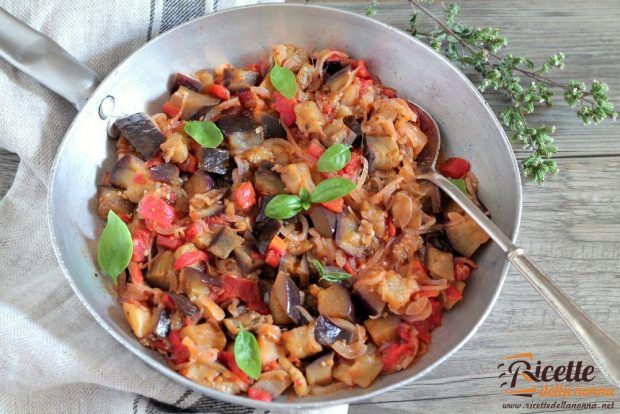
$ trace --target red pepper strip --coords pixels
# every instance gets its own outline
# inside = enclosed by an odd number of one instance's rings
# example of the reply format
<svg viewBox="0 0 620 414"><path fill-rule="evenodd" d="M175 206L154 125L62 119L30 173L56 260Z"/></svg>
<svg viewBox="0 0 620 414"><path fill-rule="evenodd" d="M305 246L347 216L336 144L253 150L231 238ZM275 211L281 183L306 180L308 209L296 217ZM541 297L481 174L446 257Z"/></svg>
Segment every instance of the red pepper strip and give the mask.
<svg viewBox="0 0 620 414"><path fill-rule="evenodd" d="M248 210L256 204L256 194L253 186L250 180L242 183L238 186L234 192L234 196L235 204L240 210L244 211Z"/></svg>
<svg viewBox="0 0 620 414"><path fill-rule="evenodd" d="M141 263L145 260L147 255L151 248L153 242L151 231L145 228L139 227L134 230L132 235L133 247L133 252L131 260L137 263Z"/></svg>
<svg viewBox="0 0 620 414"><path fill-rule="evenodd" d="M357 74L357 76L363 79L370 79L371 77L370 73L367 68L364 60L359 60L353 64L353 68L358 69Z"/></svg>
<svg viewBox="0 0 620 414"><path fill-rule="evenodd" d="M432 310L431 314L427 319L429 324L429 328L431 331L438 327L442 325L443 311L442 305L440 301L436 299L429 299L432 306Z"/></svg>
<svg viewBox="0 0 620 414"><path fill-rule="evenodd" d="M454 285L450 285L444 292L445 296L445 299L449 301L458 301L462 299L462 294Z"/></svg>
<svg viewBox="0 0 620 414"><path fill-rule="evenodd" d="M278 267L280 259L287 251L287 247L286 243L283 239L278 236L274 236L270 242L266 255L265 262L269 265L273 267Z"/></svg>
<svg viewBox="0 0 620 414"><path fill-rule="evenodd" d="M225 87L221 85L215 83L210 85L208 89L208 93L209 93L224 101L230 99L230 91Z"/></svg>
<svg viewBox="0 0 620 414"><path fill-rule="evenodd" d="M430 332L429 323L426 321L420 321L418 322L414 322L413 325L415 327L418 332L418 338L423 342L427 344L427 345L431 343L432 336L431 336Z"/></svg>
<svg viewBox="0 0 620 414"><path fill-rule="evenodd" d="M296 99L287 99L281 94L276 90L273 94L274 100L272 104L272 108L276 110L280 115L281 120L285 125L290 126L294 124L296 119L296 115L294 111L294 107L297 103Z"/></svg>
<svg viewBox="0 0 620 414"><path fill-rule="evenodd" d="M403 343L399 344L393 343L386 348L381 352L381 359L383 363L383 371L389 372L395 369L397 364L403 360L407 356L411 356L413 353L413 348L409 344Z"/></svg>
<svg viewBox="0 0 620 414"><path fill-rule="evenodd" d="M443 164L439 167L439 171L445 176L450 178L457 179L463 178L470 169L470 165L468 161L462 158L452 157L445 160Z"/></svg>
<svg viewBox="0 0 620 414"><path fill-rule="evenodd" d="M208 259L208 254L199 250L183 253L178 259L176 259L173 265L173 270L178 271L193 264L203 261L206 262Z"/></svg>
<svg viewBox="0 0 620 414"><path fill-rule="evenodd" d="M144 284L144 279L141 268L140 268L139 264L138 264L134 262L130 262L128 266L129 271L131 279L131 282L135 284Z"/></svg>
<svg viewBox="0 0 620 414"><path fill-rule="evenodd" d="M466 281L470 275L471 269L467 264L463 263L455 263L454 267L454 271L455 279L458 281Z"/></svg>
<svg viewBox="0 0 620 414"><path fill-rule="evenodd" d="M279 262L281 257L280 253L279 255L275 250L268 250L266 255L265 258L265 263L269 265L270 266L275 268L279 266Z"/></svg>
<svg viewBox="0 0 620 414"><path fill-rule="evenodd" d="M350 180L356 180L361 170L362 166L362 159L356 152L352 153L349 162L336 174L342 177L346 178Z"/></svg>
<svg viewBox="0 0 620 414"><path fill-rule="evenodd" d="M168 102L167 102L162 105L162 109L164 113L166 113L169 117L173 118L177 117L180 113L181 112L180 108L177 107L173 105Z"/></svg>
<svg viewBox="0 0 620 414"><path fill-rule="evenodd" d="M318 144L314 142L311 142L309 146L306 150L306 153L312 157L318 159L322 155L325 150L323 147Z"/></svg>
<svg viewBox="0 0 620 414"><path fill-rule="evenodd" d="M163 235L158 235L156 239L157 246L158 245L164 247L170 250L175 250L182 245L182 241L172 235L167 236Z"/></svg>
<svg viewBox="0 0 620 414"><path fill-rule="evenodd" d="M218 300L220 302L237 297L242 301L247 303L249 308L263 314L269 314L269 310L266 304L263 302L257 282L248 279L238 278L231 276L223 276L221 290Z"/></svg>
<svg viewBox="0 0 620 414"><path fill-rule="evenodd" d="M171 348L171 355L170 359L177 364L181 364L187 362L189 359L189 351L187 347L183 344L180 337L179 330L171 330L167 338L170 344Z"/></svg>
<svg viewBox="0 0 620 414"><path fill-rule="evenodd" d="M344 205L344 200L342 197L330 201L321 203L322 206L331 211L335 213L340 213L343 211Z"/></svg>
<svg viewBox="0 0 620 414"><path fill-rule="evenodd" d="M272 401L272 398L270 394L265 390L257 388L249 388L248 391L248 397L255 400L268 402Z"/></svg>
<svg viewBox="0 0 620 414"><path fill-rule="evenodd" d="M169 228L172 224L176 215L174 207L173 207L160 198L153 194L146 194L141 200L138 207L138 212L143 219L152 221L153 224L163 229Z"/></svg>
<svg viewBox="0 0 620 414"><path fill-rule="evenodd" d="M240 380L246 383L251 383L250 379L238 366L235 359L233 352L220 351L218 355L218 360L220 360L234 375L238 376Z"/></svg>

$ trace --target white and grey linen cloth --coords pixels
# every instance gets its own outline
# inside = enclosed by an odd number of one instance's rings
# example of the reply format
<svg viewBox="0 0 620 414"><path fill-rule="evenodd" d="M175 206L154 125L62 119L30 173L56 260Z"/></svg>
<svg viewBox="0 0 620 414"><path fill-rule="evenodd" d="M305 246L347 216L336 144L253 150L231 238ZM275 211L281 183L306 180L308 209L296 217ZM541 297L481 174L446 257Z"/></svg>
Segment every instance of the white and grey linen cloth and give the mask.
<svg viewBox="0 0 620 414"><path fill-rule="evenodd" d="M216 401L187 390L155 371L125 349L100 327L73 293L57 265L47 228L46 199L50 168L58 145L76 112L69 103L0 59L0 146L19 155L20 163L13 186L0 203L0 413L122 413L143 414L179 412L250 413L252 409ZM143 43L180 23L216 10L266 0L94 0L32 1L0 0L0 7L53 39L79 60L84 62L104 76ZM340 406L331 412L346 413L347 406Z"/></svg>

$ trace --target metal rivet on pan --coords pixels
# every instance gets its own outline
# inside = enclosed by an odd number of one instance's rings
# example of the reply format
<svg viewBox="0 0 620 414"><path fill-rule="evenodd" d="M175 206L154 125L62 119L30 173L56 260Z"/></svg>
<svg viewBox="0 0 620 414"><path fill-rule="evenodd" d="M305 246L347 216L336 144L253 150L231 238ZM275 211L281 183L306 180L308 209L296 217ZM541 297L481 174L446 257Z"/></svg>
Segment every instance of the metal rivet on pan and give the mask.
<svg viewBox="0 0 620 414"><path fill-rule="evenodd" d="M106 96L102 101L100 104L98 112L101 119L104 120L111 116L113 112L115 104L115 100L113 96Z"/></svg>

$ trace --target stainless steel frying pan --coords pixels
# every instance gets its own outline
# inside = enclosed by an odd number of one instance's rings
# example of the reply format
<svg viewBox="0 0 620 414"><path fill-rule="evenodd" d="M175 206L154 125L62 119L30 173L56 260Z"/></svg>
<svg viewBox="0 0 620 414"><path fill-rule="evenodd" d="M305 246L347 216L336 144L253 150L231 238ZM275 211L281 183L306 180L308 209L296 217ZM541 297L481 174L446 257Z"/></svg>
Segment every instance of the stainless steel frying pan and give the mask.
<svg viewBox="0 0 620 414"><path fill-rule="evenodd" d="M351 13L320 7L297 5L261 5L218 12L187 23L168 32L140 48L101 81L95 72L78 62L52 41L0 10L0 55L74 104L79 111L60 146L52 169L48 205L52 241L60 266L76 294L103 328L138 357L163 374L189 388L214 398L270 410L296 410L352 402L371 397L420 378L451 355L471 337L484 320L495 302L505 278L507 261L502 251L494 244L487 245L477 258L480 267L468 283L463 301L445 316L443 326L435 331L431 350L409 369L379 378L369 389L355 389L327 397L311 397L267 403L229 395L199 385L170 370L158 354L142 347L132 334L117 303L105 288L101 278L96 277L96 241L103 224L95 215L96 187L104 170L111 168L115 152L106 132L109 122L116 116L141 111L156 112L167 97L166 86L170 75L178 71L191 72L225 62L243 65L267 54L271 46L278 43L292 43L309 49L337 48L366 60L385 83L397 89L401 95L418 103L435 116L445 138L444 153L469 158L480 181L480 196L502 232L515 239L521 214L521 189L519 172L507 138L490 108L466 77L446 60L425 45L406 34L380 22Z"/></svg>

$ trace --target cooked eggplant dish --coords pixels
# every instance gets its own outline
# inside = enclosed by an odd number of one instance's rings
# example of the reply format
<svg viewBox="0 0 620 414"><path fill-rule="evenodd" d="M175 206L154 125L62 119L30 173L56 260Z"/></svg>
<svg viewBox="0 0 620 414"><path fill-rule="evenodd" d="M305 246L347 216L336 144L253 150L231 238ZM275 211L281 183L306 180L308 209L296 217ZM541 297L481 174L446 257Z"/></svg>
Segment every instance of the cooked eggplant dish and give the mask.
<svg viewBox="0 0 620 414"><path fill-rule="evenodd" d="M136 113L117 119L116 164L103 175L97 194L97 214L107 222L99 240L98 258L100 270L114 280L114 291L134 335L143 345L161 353L175 371L204 386L265 401L288 396L326 395L354 387L369 387L377 377L411 367L431 347L432 332L442 325L442 315L461 300L468 276L477 267L471 256L489 239L478 225L428 181L417 180L416 159L428 141L415 109L371 73L364 62L335 49L309 53L293 45L276 45L267 59L242 68L226 64L192 74L173 75L170 96L157 114ZM476 203L477 181L465 159L450 158L439 161L439 169Z"/></svg>

